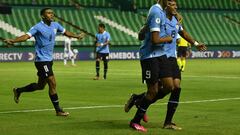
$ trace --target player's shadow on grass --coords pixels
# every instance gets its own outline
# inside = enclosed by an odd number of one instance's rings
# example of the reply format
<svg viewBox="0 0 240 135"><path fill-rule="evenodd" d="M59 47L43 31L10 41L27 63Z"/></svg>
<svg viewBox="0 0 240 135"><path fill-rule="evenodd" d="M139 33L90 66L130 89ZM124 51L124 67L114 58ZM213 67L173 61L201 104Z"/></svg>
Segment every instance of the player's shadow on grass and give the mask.
<svg viewBox="0 0 240 135"><path fill-rule="evenodd" d="M95 120L97 121L80 122L79 125L81 126L77 128L82 128L86 129L84 128L95 129L126 129L127 126L128 128L128 123L124 120L103 120L105 121L99 120Z"/></svg>
<svg viewBox="0 0 240 135"><path fill-rule="evenodd" d="M80 129L78 128L83 129L107 129L105 130L110 129L128 129L129 127L129 122L125 120L97 120L95 121L91 121L79 122L74 124L75 126L72 125L71 128L75 128L73 127ZM162 123L157 123L152 122L148 123L145 124L144 122L143 125L144 125L148 128L162 128Z"/></svg>

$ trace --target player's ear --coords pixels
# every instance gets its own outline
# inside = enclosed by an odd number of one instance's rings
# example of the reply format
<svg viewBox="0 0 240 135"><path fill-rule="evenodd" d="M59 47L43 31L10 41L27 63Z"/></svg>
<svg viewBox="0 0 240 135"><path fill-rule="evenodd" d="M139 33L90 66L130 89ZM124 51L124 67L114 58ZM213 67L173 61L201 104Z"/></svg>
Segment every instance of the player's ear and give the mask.
<svg viewBox="0 0 240 135"><path fill-rule="evenodd" d="M45 18L42 14L42 17L41 15L42 19L46 19Z"/></svg>

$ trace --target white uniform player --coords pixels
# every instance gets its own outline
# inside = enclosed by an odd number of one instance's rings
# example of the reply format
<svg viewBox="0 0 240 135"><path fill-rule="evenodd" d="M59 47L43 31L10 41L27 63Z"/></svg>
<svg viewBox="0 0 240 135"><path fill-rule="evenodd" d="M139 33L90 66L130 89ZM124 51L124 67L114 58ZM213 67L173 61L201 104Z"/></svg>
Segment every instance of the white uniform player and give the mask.
<svg viewBox="0 0 240 135"><path fill-rule="evenodd" d="M75 66L75 60L78 53L78 50L77 49L73 49L73 50L72 52L71 45L71 39L67 37L66 38L64 42L64 65L67 65L67 60L70 59L71 59L72 65Z"/></svg>

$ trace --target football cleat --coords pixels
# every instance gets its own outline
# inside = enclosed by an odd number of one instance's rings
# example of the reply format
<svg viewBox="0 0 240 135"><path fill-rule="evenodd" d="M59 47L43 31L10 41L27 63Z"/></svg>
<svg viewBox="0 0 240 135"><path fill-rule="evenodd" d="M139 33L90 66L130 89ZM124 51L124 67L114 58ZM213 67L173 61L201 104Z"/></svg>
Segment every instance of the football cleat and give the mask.
<svg viewBox="0 0 240 135"><path fill-rule="evenodd" d="M163 129L167 129L176 130L182 130L182 128L177 126L175 123L170 123L168 124L164 124Z"/></svg>
<svg viewBox="0 0 240 135"><path fill-rule="evenodd" d="M147 129L141 125L137 123L130 122L130 127L134 129L135 130L142 132L147 132Z"/></svg>
<svg viewBox="0 0 240 135"><path fill-rule="evenodd" d="M65 112L62 110L56 112L56 116L68 116L69 114L69 112Z"/></svg>
<svg viewBox="0 0 240 135"><path fill-rule="evenodd" d="M19 103L19 101L20 93L17 92L17 88L13 88L14 99L15 103Z"/></svg>
<svg viewBox="0 0 240 135"><path fill-rule="evenodd" d="M136 98L137 95L135 94L131 94L131 96L128 100L124 107L124 111L127 112L131 111L130 110L133 106L135 104Z"/></svg>

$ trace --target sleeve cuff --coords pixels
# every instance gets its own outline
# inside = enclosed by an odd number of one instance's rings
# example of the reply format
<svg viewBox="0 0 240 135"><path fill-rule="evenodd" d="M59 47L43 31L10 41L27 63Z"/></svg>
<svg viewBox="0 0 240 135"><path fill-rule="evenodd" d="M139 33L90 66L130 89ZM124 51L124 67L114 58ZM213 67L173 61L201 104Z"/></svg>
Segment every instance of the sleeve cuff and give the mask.
<svg viewBox="0 0 240 135"><path fill-rule="evenodd" d="M160 28L151 28L150 31L151 32L157 31L160 32Z"/></svg>
<svg viewBox="0 0 240 135"><path fill-rule="evenodd" d="M33 35L29 32L25 33L30 36L31 38L32 36Z"/></svg>
<svg viewBox="0 0 240 135"><path fill-rule="evenodd" d="M66 31L66 29L63 29L63 32L60 33L64 34Z"/></svg>

